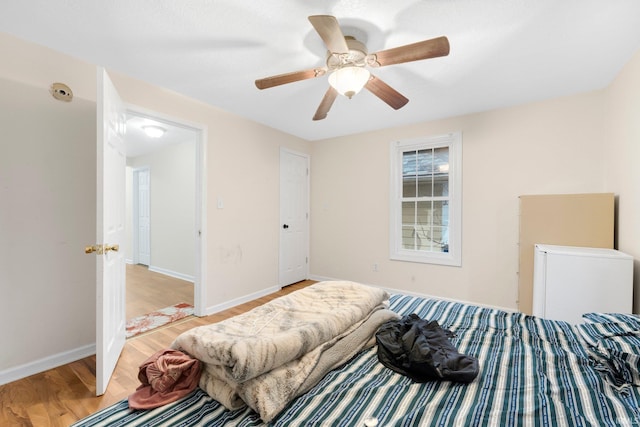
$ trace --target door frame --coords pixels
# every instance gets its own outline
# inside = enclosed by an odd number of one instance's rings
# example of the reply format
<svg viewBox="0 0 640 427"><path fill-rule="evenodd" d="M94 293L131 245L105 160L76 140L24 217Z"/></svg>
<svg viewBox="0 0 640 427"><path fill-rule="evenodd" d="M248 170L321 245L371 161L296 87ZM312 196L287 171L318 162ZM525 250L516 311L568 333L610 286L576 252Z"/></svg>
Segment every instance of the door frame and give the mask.
<svg viewBox="0 0 640 427"><path fill-rule="evenodd" d="M206 221L207 193L206 189L207 177L207 125L193 123L132 104L125 104L127 115L145 118L172 126L180 127L195 131L195 168L196 181L195 186L195 233L194 238L195 246L194 303L194 315L199 316L206 316L207 289L205 285L206 281L206 264L207 232Z"/></svg>
<svg viewBox="0 0 640 427"><path fill-rule="evenodd" d="M305 234L306 248L305 279L309 279L310 251L310 216L310 154L297 151L284 147L280 147L279 159L285 154L300 156L306 160L306 167L307 171L306 176L306 197L305 204L307 217L305 223ZM280 287L286 286L292 283L284 283L282 268L282 261L284 253L283 234L280 228L283 223L283 197L282 190L283 186L282 175L282 163L280 159L279 172L279 186L280 190L279 211L279 221L278 225L279 235L278 283Z"/></svg>

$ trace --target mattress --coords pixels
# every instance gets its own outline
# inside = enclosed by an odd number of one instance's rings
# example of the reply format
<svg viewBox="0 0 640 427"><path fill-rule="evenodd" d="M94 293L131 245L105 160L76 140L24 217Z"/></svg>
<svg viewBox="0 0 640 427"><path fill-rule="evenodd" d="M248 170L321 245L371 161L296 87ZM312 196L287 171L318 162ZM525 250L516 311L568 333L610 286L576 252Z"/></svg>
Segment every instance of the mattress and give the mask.
<svg viewBox="0 0 640 427"><path fill-rule="evenodd" d="M424 319L437 320L441 326L454 332L453 342L459 352L477 357L481 372L471 384L464 384L441 381L418 383L383 366L377 359L376 347L363 351L340 368L330 372L312 389L292 402L269 425L284 426L362 426L367 418L374 417L380 426L547 426L605 426L640 425L640 391L638 387L616 387L603 371L608 367L595 359L575 327L565 322L547 320L522 314L447 301L396 294L390 297L390 309L401 315L415 313ZM257 414L249 409L229 411L199 389L192 394L177 402L149 411L128 410L126 399L76 423L76 427L103 426L257 426L264 425Z"/></svg>

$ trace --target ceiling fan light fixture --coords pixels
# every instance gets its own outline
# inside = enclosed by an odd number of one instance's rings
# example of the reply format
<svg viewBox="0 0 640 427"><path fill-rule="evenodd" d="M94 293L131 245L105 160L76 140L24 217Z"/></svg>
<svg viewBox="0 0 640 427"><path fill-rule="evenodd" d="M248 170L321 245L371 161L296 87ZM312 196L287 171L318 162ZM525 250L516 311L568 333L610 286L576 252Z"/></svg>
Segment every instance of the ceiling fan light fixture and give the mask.
<svg viewBox="0 0 640 427"><path fill-rule="evenodd" d="M148 136L152 138L159 138L163 136L166 131L167 130L159 126L151 125L147 125L149 126L143 126L142 128L146 134Z"/></svg>
<svg viewBox="0 0 640 427"><path fill-rule="evenodd" d="M357 66L346 66L333 71L328 78L329 84L339 93L349 98L361 91L371 77L370 72L365 68Z"/></svg>

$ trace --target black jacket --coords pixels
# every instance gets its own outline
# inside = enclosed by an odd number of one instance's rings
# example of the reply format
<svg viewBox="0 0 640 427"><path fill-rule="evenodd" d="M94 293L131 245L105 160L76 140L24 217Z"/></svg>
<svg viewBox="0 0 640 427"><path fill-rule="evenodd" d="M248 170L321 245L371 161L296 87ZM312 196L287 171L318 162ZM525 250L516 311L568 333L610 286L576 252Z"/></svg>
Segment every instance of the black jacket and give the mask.
<svg viewBox="0 0 640 427"><path fill-rule="evenodd" d="M424 382L432 380L448 380L467 383L472 382L479 372L478 360L474 357L460 354L448 339L455 335L448 330L444 329L435 321L426 321L415 314L411 314L400 319L386 322L382 324L376 333L376 339L378 346L378 360L387 367L412 379L417 382Z"/></svg>

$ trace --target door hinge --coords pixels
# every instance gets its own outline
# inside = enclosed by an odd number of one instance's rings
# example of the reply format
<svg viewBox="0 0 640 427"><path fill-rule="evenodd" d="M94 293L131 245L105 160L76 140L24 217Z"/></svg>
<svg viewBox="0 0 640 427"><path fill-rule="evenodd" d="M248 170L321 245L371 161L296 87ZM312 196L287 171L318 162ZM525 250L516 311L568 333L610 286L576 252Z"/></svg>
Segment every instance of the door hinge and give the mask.
<svg viewBox="0 0 640 427"><path fill-rule="evenodd" d="M308 257L305 257L305 263L308 264Z"/></svg>

